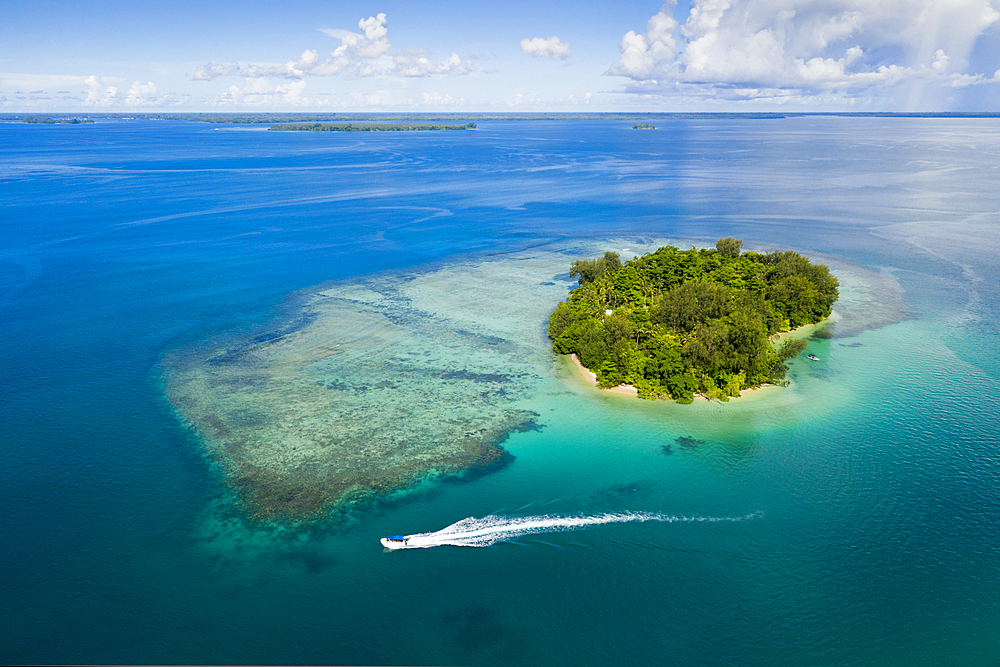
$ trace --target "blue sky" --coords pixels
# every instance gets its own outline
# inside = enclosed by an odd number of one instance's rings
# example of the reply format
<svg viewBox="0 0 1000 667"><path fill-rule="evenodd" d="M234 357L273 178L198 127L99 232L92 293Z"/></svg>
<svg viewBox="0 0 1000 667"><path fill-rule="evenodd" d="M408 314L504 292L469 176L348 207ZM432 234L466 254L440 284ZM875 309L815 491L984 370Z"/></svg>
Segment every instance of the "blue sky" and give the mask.
<svg viewBox="0 0 1000 667"><path fill-rule="evenodd" d="M678 3L510 0L500 5L451 1L387 2L145 2L43 0L10 4L0 11L0 112L91 111L765 111L773 110L1000 111L1000 0L682 0Z"/></svg>

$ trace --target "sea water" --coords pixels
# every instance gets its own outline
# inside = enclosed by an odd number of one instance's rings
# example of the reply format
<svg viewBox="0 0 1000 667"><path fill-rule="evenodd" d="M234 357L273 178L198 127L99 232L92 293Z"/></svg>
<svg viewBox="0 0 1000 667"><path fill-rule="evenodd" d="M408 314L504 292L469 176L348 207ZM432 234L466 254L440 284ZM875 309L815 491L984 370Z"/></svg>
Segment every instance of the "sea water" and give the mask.
<svg viewBox="0 0 1000 667"><path fill-rule="evenodd" d="M996 119L808 118L766 120L675 120L640 133L623 121L483 122L475 132L358 134L268 133L261 128L167 121L105 121L83 126L0 125L0 271L3 515L1 652L7 662L512 664L575 663L991 665L1000 651L1000 553L995 522L1000 503L1000 321L1000 265L996 260L1000 127ZM480 384L534 415L534 428L512 431L501 444L512 458L484 475L434 477L305 523L252 520L208 440L171 396L172 361L283 329L307 330L311 301L334 290L405 293L417 331L432 317L451 333L490 326L496 339L521 344L523 368L504 385L452 335L405 348L479 373ZM691 248L732 234L752 249L789 248L828 263L842 281L846 318L808 344L820 361L795 360L791 386L725 404L645 402L591 390L545 348L544 323L524 321L566 295L568 261L607 249L623 254L664 241ZM388 534L434 534L472 517L491 526L488 548L449 546L384 553L377 539ZM466 403L431 405L425 419L447 419ZM707 519L602 521L594 517L638 517Z"/></svg>

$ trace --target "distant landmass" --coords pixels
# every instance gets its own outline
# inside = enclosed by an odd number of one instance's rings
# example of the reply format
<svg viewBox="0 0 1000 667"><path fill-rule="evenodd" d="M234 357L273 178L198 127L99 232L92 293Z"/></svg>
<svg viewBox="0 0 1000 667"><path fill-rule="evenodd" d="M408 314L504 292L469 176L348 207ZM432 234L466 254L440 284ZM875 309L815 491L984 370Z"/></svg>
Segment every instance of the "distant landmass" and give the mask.
<svg viewBox="0 0 1000 667"><path fill-rule="evenodd" d="M195 121L230 124L303 123L362 121L372 122L401 121L406 122L429 121L496 121L549 120L553 121L594 120L647 121L740 119L759 120L815 116L837 117L964 118L1000 118L1000 112L791 112L769 113L646 113L642 112L552 113L260 113L256 114L216 113L81 113L80 118L94 119ZM67 114L0 114L0 120L45 123L44 118L65 119Z"/></svg>
<svg viewBox="0 0 1000 667"><path fill-rule="evenodd" d="M333 123L289 124L280 124L271 126L268 130L283 131L339 132L383 132L416 131L461 130L476 129L476 125L473 121L464 125L424 124L367 124Z"/></svg>
<svg viewBox="0 0 1000 667"><path fill-rule="evenodd" d="M85 124L94 123L95 121L88 118L73 118L50 116L27 116L20 119L25 123L34 124Z"/></svg>

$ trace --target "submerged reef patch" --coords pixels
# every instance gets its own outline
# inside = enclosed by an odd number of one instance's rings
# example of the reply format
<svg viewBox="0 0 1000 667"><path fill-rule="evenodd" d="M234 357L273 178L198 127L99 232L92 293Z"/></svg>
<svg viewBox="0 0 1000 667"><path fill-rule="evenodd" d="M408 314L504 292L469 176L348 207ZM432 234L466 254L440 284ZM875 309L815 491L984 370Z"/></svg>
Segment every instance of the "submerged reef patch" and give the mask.
<svg viewBox="0 0 1000 667"><path fill-rule="evenodd" d="M684 449L696 449L701 446L706 444L706 440L697 439L691 436L680 436L674 439L677 444Z"/></svg>
<svg viewBox="0 0 1000 667"><path fill-rule="evenodd" d="M538 279L566 260L559 252L538 252L498 260L454 265L431 271L331 285L309 294L284 318L266 331L174 351L163 359L166 392L179 415L195 432L250 516L262 520L297 521L323 517L357 503L405 489L430 476L471 478L500 469L514 459L500 444L512 433L538 428L531 400L541 380L552 376L541 324L568 285L538 285Z"/></svg>

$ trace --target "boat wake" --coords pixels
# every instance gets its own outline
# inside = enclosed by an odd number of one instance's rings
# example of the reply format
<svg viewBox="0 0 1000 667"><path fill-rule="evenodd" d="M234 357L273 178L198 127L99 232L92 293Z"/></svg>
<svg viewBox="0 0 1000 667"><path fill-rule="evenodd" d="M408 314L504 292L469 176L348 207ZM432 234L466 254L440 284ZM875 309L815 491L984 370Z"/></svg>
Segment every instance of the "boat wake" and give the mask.
<svg viewBox="0 0 1000 667"><path fill-rule="evenodd" d="M524 536L545 533L570 531L591 526L614 523L647 522L679 523L702 522L743 522L762 516L764 512L758 511L744 516L733 517L681 516L641 512L609 513L594 515L571 516L549 515L517 517L490 515L481 518L469 517L435 532L413 534L405 536L405 544L394 548L428 548L442 546L486 547L499 542L508 541Z"/></svg>

